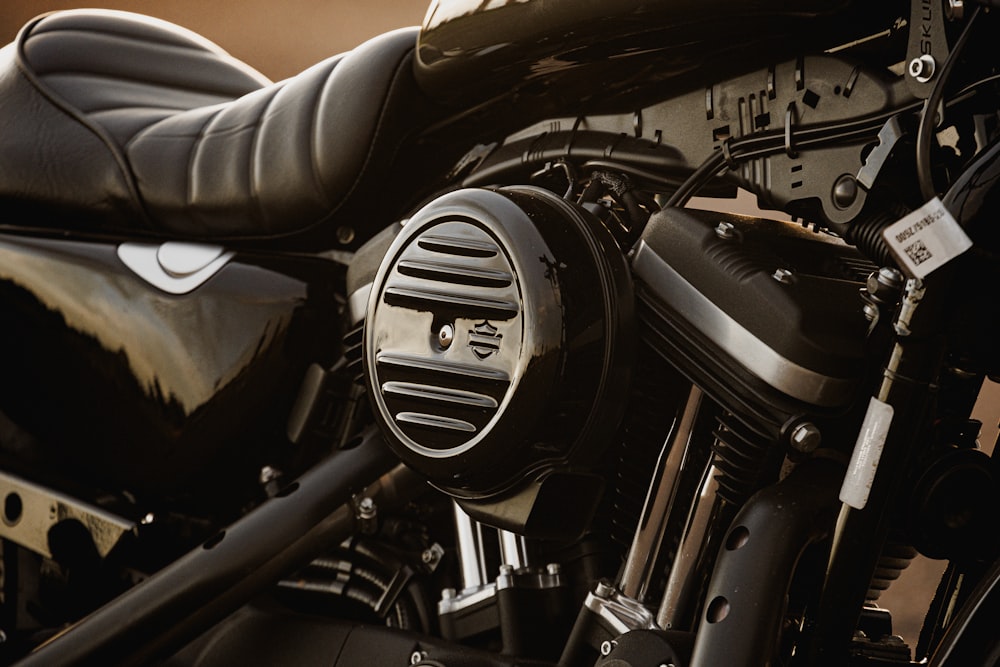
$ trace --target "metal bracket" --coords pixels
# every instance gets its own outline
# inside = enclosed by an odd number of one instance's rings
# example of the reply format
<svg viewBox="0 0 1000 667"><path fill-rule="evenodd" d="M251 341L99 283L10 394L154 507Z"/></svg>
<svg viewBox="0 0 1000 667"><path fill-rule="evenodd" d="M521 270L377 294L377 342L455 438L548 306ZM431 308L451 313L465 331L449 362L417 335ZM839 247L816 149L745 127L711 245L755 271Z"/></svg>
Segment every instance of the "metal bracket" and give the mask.
<svg viewBox="0 0 1000 667"><path fill-rule="evenodd" d="M867 190L870 190L895 145L903 135L902 129L897 116L892 116L882 127L878 135L879 143L872 150L867 157L864 164L858 172L856 178L857 182Z"/></svg>
<svg viewBox="0 0 1000 667"><path fill-rule="evenodd" d="M9 474L0 472L0 496L4 500L0 514L0 536L16 543L47 558L52 558L48 538L50 529L63 520L78 520L88 531L100 556L105 557L126 533L137 531L136 523L68 496Z"/></svg>

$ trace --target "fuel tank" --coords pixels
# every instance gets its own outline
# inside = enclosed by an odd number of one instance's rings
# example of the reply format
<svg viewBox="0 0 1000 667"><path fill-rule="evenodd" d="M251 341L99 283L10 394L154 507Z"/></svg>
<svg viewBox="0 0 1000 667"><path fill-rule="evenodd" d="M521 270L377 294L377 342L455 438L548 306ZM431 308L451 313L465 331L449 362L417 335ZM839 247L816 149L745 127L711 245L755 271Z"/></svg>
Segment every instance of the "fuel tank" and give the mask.
<svg viewBox="0 0 1000 667"><path fill-rule="evenodd" d="M691 88L696 78L702 83L808 52L813 53L889 29L897 17L907 15L908 3L892 0L647 0L434 0L426 15L418 41L416 73L422 89L442 99L490 98L512 91L560 88L569 99L585 102L590 95L667 83L671 89Z"/></svg>
<svg viewBox="0 0 1000 667"><path fill-rule="evenodd" d="M261 463L276 465L291 450L285 434L289 410L309 363L331 364L339 353L340 327L334 279L342 269L333 262L312 258L232 253L210 248L92 242L0 235L0 412L0 454L4 467L37 477L40 472L55 475L47 480L84 480L88 485L147 498L219 496L243 483L256 484ZM205 266L192 266L187 279L177 279L179 266L201 256ZM168 273L152 273L168 250L173 253Z"/></svg>

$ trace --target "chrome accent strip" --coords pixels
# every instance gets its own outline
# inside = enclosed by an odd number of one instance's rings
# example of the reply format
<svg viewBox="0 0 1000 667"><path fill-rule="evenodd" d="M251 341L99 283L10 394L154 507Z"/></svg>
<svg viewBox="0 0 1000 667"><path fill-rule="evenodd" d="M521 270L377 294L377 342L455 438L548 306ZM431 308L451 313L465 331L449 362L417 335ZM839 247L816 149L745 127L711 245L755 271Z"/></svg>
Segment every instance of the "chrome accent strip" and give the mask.
<svg viewBox="0 0 1000 667"><path fill-rule="evenodd" d="M477 429L474 425L463 420L456 419L430 414L410 412L401 412L395 415L395 421L407 424L445 430L475 433Z"/></svg>
<svg viewBox="0 0 1000 667"><path fill-rule="evenodd" d="M748 370L773 387L797 399L820 406L834 406L842 404L849 397L854 386L853 380L832 378L804 367L785 358L741 325L700 292L641 239L632 262L634 273L652 288L661 299L680 314L726 353L739 362Z"/></svg>
<svg viewBox="0 0 1000 667"><path fill-rule="evenodd" d="M124 243L118 246L117 254L123 264L148 283L170 294L179 295L190 293L201 286L221 269L234 257L235 253L218 246L180 242L167 242L162 244Z"/></svg>
<svg viewBox="0 0 1000 667"><path fill-rule="evenodd" d="M48 535L51 528L63 520L77 520L88 530L101 557L105 557L125 533L135 531L137 527L135 523L61 493L4 472L0 472L0 536L47 558L52 557L49 547Z"/></svg>
<svg viewBox="0 0 1000 667"><path fill-rule="evenodd" d="M376 365L388 365L400 368L434 372L444 374L464 376L470 378L496 382L510 382L510 377L505 371L484 367L479 367L467 364L429 359L414 355L379 352L376 356Z"/></svg>
<svg viewBox="0 0 1000 667"><path fill-rule="evenodd" d="M490 396L469 391L409 382L391 381L383 383L381 388L383 393L392 394L436 402L442 402L495 410L498 406L497 400Z"/></svg>

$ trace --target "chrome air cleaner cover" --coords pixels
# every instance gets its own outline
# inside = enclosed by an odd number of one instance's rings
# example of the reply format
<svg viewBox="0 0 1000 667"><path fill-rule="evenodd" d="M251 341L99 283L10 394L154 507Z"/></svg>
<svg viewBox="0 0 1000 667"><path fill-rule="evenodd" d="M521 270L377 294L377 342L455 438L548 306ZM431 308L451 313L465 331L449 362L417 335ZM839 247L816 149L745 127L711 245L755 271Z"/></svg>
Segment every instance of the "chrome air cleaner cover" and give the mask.
<svg viewBox="0 0 1000 667"><path fill-rule="evenodd" d="M622 391L628 378L633 297L624 258L614 240L594 216L547 191L529 186L496 190L470 189L449 193L429 203L410 219L390 248L375 279L366 315L364 349L366 384L387 439L399 456L439 487L460 498L475 499L516 494L518 489L550 474L593 463L620 416Z"/></svg>

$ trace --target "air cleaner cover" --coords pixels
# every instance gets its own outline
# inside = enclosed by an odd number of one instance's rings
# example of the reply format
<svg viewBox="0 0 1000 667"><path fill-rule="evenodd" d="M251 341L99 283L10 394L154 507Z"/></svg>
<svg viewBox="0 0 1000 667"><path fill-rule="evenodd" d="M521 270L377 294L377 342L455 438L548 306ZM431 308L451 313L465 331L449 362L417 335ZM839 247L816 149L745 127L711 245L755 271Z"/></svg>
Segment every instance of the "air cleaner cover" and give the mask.
<svg viewBox="0 0 1000 667"><path fill-rule="evenodd" d="M540 188L518 187L498 190L468 189L449 193L431 202L411 218L391 246L377 274L368 306L364 344L366 385L389 443L401 458L441 488L461 498L492 498L556 471L564 471L592 464L620 419L632 345L632 293L627 268L616 242L593 215Z"/></svg>

